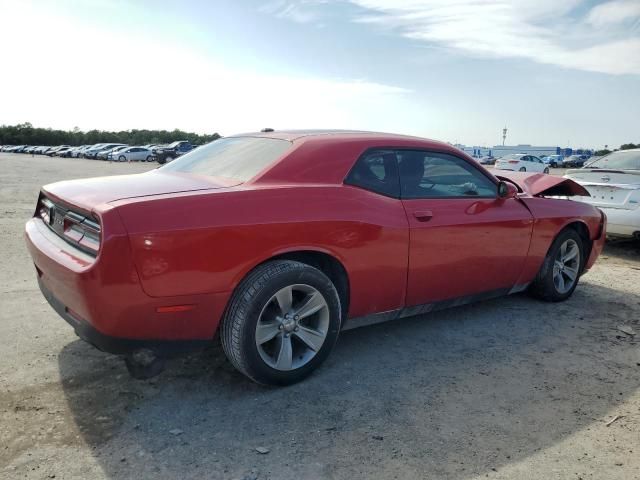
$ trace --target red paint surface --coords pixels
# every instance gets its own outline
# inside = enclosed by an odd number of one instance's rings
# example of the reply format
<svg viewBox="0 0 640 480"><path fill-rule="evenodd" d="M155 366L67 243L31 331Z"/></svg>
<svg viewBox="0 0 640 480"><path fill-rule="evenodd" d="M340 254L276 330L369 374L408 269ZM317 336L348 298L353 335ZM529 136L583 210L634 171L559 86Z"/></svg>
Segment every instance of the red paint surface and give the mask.
<svg viewBox="0 0 640 480"><path fill-rule="evenodd" d="M58 299L105 335L144 339L210 339L217 329L230 295L245 275L258 264L285 252L318 251L332 256L344 265L349 281L349 317L353 317L524 284L533 280L554 237L570 222L584 223L594 244L588 266L592 265L602 248L601 213L586 203L538 198L525 193L511 199L398 200L342 183L357 158L367 149L377 147L417 148L456 154L484 171L474 160L447 144L410 137L351 133L301 137L292 133L266 134L293 141L293 149L278 162L244 185L234 181L155 171L144 174L63 182L42 187L45 194L55 201L93 215L102 225L102 247L97 258L88 260L71 246L61 248L54 235L37 217L29 221L26 228L27 245L43 281ZM194 308L169 311L164 307L188 304ZM416 211L429 214L430 220L420 221L413 215Z"/></svg>

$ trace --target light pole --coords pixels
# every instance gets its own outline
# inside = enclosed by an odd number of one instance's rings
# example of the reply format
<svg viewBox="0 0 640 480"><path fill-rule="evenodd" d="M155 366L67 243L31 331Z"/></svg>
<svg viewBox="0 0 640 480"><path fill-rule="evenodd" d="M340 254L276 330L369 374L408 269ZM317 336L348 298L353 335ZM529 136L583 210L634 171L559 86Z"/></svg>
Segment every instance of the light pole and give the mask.
<svg viewBox="0 0 640 480"><path fill-rule="evenodd" d="M507 132L508 130L506 126L505 126L502 131L502 146L506 145L505 144L506 136L507 136Z"/></svg>

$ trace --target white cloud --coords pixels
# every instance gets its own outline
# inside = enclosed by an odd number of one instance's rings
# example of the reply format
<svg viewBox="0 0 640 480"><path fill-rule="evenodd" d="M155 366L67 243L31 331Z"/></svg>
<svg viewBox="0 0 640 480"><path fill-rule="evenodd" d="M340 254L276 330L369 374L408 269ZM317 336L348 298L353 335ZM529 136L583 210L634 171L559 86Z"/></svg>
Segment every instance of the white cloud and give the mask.
<svg viewBox="0 0 640 480"><path fill-rule="evenodd" d="M76 126L85 129L178 128L202 132L218 131L222 134L256 130L264 127L285 128L329 127L356 128L366 119L371 128L388 129L388 125L378 122L372 113L376 108L387 109L407 96L408 90L361 79L320 79L306 76L280 75L228 67L169 41L165 42L130 33L103 30L68 17L14 4L10 11L0 8L0 18L8 19L0 30L0 44L16 46L3 50L2 61L5 66L15 66L0 75L0 124L30 121L33 125L67 129ZM169 62L176 59L186 68L171 68Z"/></svg>
<svg viewBox="0 0 640 480"><path fill-rule="evenodd" d="M346 0L363 10L353 21L372 24L387 29L393 29L409 39L450 47L470 55L499 58L525 58L540 63L588 71L612 74L640 74L640 28L627 28L618 24L615 29L597 28L606 25L617 24L640 16L640 0L615 0L594 7L585 18L577 18L573 12L584 0ZM295 4L298 9L317 8L318 2L306 0L302 2L286 2L289 7Z"/></svg>
<svg viewBox="0 0 640 480"><path fill-rule="evenodd" d="M328 3L328 0L276 0L266 4L260 8L261 11L272 14L279 18L285 19L304 24L315 23L321 18L322 13L318 7Z"/></svg>
<svg viewBox="0 0 640 480"><path fill-rule="evenodd" d="M637 20L640 16L640 1L636 0L614 0L595 6L589 13L587 17L587 21L594 26L606 26L621 23L627 21Z"/></svg>

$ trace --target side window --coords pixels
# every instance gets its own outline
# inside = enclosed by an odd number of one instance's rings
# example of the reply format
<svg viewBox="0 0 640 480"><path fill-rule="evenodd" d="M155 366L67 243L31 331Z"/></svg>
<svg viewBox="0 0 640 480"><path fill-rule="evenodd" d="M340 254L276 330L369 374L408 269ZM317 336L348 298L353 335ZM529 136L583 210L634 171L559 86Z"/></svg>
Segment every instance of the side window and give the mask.
<svg viewBox="0 0 640 480"><path fill-rule="evenodd" d="M356 163L347 177L344 183L356 186L384 195L399 198L400 192L397 163L396 155L394 151L386 150L375 150L364 153Z"/></svg>
<svg viewBox="0 0 640 480"><path fill-rule="evenodd" d="M464 160L453 155L420 151L398 151L399 169L402 198L410 199L425 198L446 198L475 197L493 198L497 197L497 186L479 170Z"/></svg>

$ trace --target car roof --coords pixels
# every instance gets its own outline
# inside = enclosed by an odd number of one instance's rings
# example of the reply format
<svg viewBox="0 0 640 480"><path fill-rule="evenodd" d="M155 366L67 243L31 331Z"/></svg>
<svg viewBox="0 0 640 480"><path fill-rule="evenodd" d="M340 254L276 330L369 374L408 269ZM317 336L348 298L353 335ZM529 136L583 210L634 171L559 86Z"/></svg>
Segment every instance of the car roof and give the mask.
<svg viewBox="0 0 640 480"><path fill-rule="evenodd" d="M359 140L376 142L387 141L392 145L404 141L412 143L417 142L424 142L432 145L437 148L444 146L449 148L455 148L448 144L443 142L421 137L400 134L354 130L326 129L308 129L306 130L277 130L264 132L252 132L233 135L231 137L258 137L280 139L295 142L310 140L325 140L332 144L334 141L351 140Z"/></svg>
<svg viewBox="0 0 640 480"><path fill-rule="evenodd" d="M307 183L330 184L342 183L355 161L368 149L411 149L432 151L451 154L467 158L469 162L477 163L464 152L448 143L412 136L387 133L350 130L283 130L240 134L228 138L240 138L245 137L278 139L292 142L292 149L288 151L284 157L272 164L254 178L251 183Z"/></svg>

